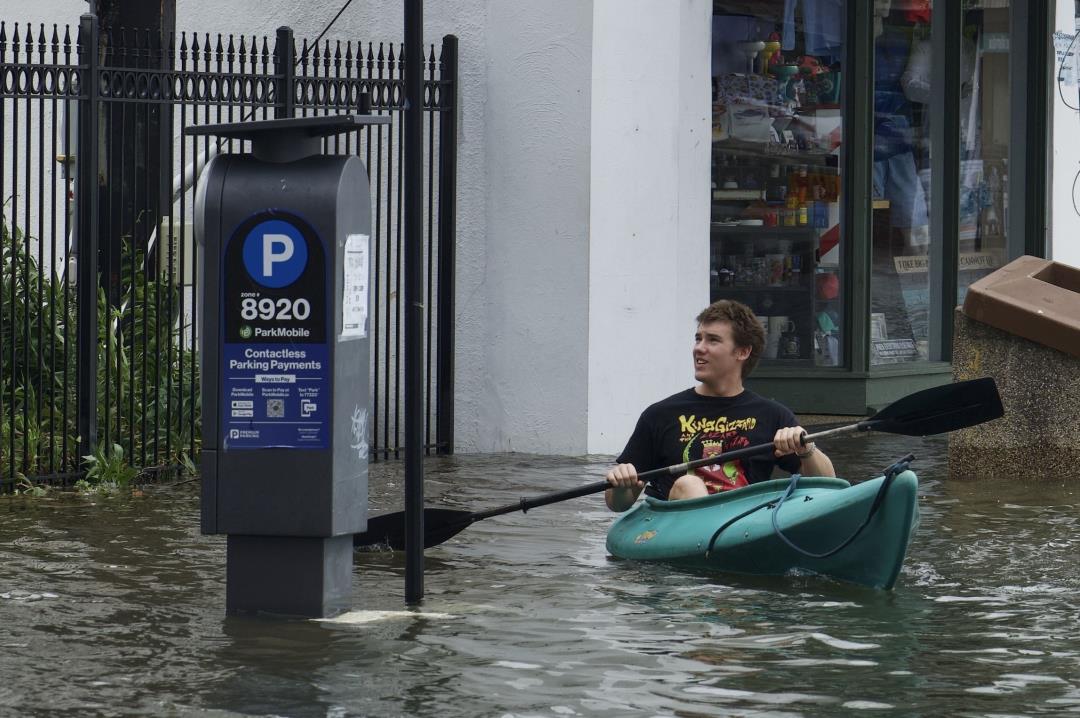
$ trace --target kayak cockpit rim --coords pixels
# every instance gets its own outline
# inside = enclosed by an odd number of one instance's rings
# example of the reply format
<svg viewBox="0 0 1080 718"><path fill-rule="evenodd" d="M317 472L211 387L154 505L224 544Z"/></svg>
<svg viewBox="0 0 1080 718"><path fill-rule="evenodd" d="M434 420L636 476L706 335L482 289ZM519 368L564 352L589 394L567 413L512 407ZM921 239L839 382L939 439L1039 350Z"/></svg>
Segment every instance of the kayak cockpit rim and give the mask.
<svg viewBox="0 0 1080 718"><path fill-rule="evenodd" d="M644 500L653 511L674 511L695 510L705 506L749 499L757 495L783 493L790 482L790 478L779 478L756 483L743 487L695 498L671 500L661 499L646 495ZM830 477L815 477L801 476L798 482L798 489L844 489L852 485L845 479Z"/></svg>

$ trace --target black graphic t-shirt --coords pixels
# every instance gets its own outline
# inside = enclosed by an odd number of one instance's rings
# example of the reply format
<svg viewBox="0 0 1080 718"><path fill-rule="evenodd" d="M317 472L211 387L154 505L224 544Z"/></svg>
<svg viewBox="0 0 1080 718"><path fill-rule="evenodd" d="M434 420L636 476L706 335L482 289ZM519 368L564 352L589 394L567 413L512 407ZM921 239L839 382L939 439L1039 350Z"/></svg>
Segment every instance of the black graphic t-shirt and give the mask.
<svg viewBox="0 0 1080 718"><path fill-rule="evenodd" d="M747 390L734 397L701 396L691 387L651 405L642 413L626 447L617 459L618 463L632 463L639 473L749 446L770 443L778 429L799 425L789 408ZM694 470L712 494L769 479L775 465L790 473L798 472L801 462L794 454L777 459L771 451L757 456L705 466ZM644 490L647 495L666 499L677 476L666 476L651 481Z"/></svg>

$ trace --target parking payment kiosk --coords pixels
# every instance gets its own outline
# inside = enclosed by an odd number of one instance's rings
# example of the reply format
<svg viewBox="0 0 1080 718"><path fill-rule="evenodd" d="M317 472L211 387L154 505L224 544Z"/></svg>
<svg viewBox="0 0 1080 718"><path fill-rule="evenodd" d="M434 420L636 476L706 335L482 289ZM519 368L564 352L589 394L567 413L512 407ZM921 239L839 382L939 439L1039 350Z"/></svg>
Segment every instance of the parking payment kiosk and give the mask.
<svg viewBox="0 0 1080 718"><path fill-rule="evenodd" d="M196 236L199 242L199 310L202 398L202 532L227 535L227 612L263 612L320 617L346 610L351 592L353 534L366 529L369 395L369 317L371 206L367 171L358 156L322 156L321 139L390 118L352 115L270 120L187 128L187 133L251 141L251 154L221 154L209 162L200 179L196 199Z"/></svg>

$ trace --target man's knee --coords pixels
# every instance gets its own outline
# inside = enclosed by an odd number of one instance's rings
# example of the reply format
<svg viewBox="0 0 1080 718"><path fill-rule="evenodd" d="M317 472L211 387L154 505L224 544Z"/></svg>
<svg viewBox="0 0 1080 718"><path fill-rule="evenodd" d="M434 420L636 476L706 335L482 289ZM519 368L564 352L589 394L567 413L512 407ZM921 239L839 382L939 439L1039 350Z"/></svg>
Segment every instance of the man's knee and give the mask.
<svg viewBox="0 0 1080 718"><path fill-rule="evenodd" d="M704 483L701 478L693 474L688 474L681 477L675 481L669 493L668 500L674 500L694 498L700 497L708 495L708 491Z"/></svg>

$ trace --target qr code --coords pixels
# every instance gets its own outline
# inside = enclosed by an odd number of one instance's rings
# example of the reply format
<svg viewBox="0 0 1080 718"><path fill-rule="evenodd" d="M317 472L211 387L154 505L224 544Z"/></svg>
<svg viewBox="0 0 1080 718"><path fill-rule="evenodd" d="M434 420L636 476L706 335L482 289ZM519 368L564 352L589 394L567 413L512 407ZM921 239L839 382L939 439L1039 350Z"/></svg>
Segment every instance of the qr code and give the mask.
<svg viewBox="0 0 1080 718"><path fill-rule="evenodd" d="M271 418L280 418L285 416L284 401L281 399L267 399L267 416Z"/></svg>

